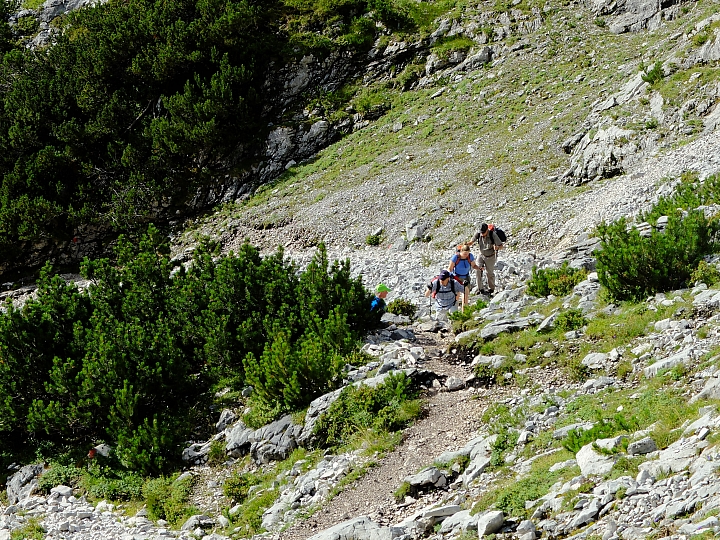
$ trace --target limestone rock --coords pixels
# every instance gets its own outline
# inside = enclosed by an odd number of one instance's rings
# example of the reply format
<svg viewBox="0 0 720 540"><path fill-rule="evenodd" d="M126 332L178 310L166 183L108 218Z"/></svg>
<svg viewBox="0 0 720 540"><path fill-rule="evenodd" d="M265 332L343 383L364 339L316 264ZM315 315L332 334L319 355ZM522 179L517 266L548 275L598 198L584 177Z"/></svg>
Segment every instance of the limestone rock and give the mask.
<svg viewBox="0 0 720 540"><path fill-rule="evenodd" d="M609 473L614 464L614 460L612 456L606 456L595 451L592 443L583 446L577 453L576 456L577 463L580 468L581 472L584 476L595 475L603 475Z"/></svg>
<svg viewBox="0 0 720 540"><path fill-rule="evenodd" d="M487 511L480 514L479 515L477 522L478 537L481 538L488 535L496 533L501 529L504 522L504 513L501 511Z"/></svg>
<svg viewBox="0 0 720 540"><path fill-rule="evenodd" d="M627 448L627 453L630 455L641 455L656 451L657 450L657 446L654 440L650 437L646 437L644 438L630 443Z"/></svg>

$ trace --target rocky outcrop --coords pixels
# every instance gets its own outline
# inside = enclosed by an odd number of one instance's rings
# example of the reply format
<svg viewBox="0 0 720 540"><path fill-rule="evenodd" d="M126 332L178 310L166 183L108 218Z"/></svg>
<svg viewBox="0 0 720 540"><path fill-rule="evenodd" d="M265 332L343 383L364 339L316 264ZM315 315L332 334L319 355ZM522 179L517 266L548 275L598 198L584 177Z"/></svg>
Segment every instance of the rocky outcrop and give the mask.
<svg viewBox="0 0 720 540"><path fill-rule="evenodd" d="M608 27L611 32L618 34L628 32L637 32L645 29L652 30L657 28L665 20L672 20L676 17L681 0L588 0L587 5L597 17L610 17Z"/></svg>

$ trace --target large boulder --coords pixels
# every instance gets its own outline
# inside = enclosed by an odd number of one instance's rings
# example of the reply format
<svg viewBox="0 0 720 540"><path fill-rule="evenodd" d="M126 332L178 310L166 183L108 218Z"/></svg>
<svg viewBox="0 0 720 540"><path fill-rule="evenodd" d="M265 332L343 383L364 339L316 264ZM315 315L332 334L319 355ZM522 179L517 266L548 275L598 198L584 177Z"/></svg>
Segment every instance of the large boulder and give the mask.
<svg viewBox="0 0 720 540"><path fill-rule="evenodd" d="M504 515L502 511L486 511L479 515L477 522L478 537L481 538L488 535L497 533L501 529L504 522Z"/></svg>
<svg viewBox="0 0 720 540"><path fill-rule="evenodd" d="M11 505L23 500L31 495L38 485L38 479L43 472L44 468L42 464L31 464L23 467L7 479L7 490L8 500Z"/></svg>
<svg viewBox="0 0 720 540"><path fill-rule="evenodd" d="M615 461L613 457L601 454L594 450L593 442L582 447L576 454L576 460L583 476L596 475L603 475L609 473L613 466Z"/></svg>
<svg viewBox="0 0 720 540"><path fill-rule="evenodd" d="M399 527L384 527L376 523L366 516L361 516L351 520L343 522L312 536L309 540L392 540L406 535L403 528Z"/></svg>
<svg viewBox="0 0 720 540"><path fill-rule="evenodd" d="M591 132L587 133L574 148L569 169L563 175L565 182L572 185L579 185L591 180L612 177L624 173L623 162L624 157L637 151L636 145L629 142L634 132L611 125L600 128L591 136Z"/></svg>

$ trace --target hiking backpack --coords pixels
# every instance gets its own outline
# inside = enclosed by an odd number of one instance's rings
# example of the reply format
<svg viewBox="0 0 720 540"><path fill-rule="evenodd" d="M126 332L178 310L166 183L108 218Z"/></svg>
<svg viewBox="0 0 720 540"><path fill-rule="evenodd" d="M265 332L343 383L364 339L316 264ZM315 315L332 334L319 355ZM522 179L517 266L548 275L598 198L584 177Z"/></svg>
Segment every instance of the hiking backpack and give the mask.
<svg viewBox="0 0 720 540"><path fill-rule="evenodd" d="M460 291L464 290L464 284L458 277L451 273L450 286L451 284L451 289L454 294L458 294L458 289L455 288L457 283L460 287ZM439 284L440 282L439 275L436 275L427 286L432 292L431 297L434 298L439 290Z"/></svg>
<svg viewBox="0 0 720 540"><path fill-rule="evenodd" d="M490 232L494 231L501 242L504 243L507 241L507 236L505 232L501 229L493 224L488 224L488 228Z"/></svg>

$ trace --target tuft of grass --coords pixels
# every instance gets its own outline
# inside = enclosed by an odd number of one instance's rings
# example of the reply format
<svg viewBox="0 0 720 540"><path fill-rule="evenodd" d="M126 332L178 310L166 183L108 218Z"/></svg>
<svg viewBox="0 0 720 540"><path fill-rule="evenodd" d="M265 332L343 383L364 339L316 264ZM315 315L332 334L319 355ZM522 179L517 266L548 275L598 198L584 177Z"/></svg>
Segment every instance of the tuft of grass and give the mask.
<svg viewBox="0 0 720 540"><path fill-rule="evenodd" d="M376 246L380 245L381 241L381 235L368 235L366 238L366 244L370 246Z"/></svg>
<svg viewBox="0 0 720 540"><path fill-rule="evenodd" d="M411 487L410 482L404 481L393 494L395 499L397 503L402 503L405 499L406 496L410 495Z"/></svg>
<svg viewBox="0 0 720 540"><path fill-rule="evenodd" d="M45 529L42 527L38 518L31 518L21 527L11 531L9 536L10 540L43 540L45 537Z"/></svg>
<svg viewBox="0 0 720 540"><path fill-rule="evenodd" d="M508 515L520 517L528 517L531 511L526 508L526 502L536 500L546 494L554 483L575 472L574 470L550 472L549 468L556 463L567 460L573 457L571 453L563 451L537 459L533 463L529 474L519 480L514 475L504 477L492 488L484 492L472 508L471 514L476 514L491 508L500 509Z"/></svg>

